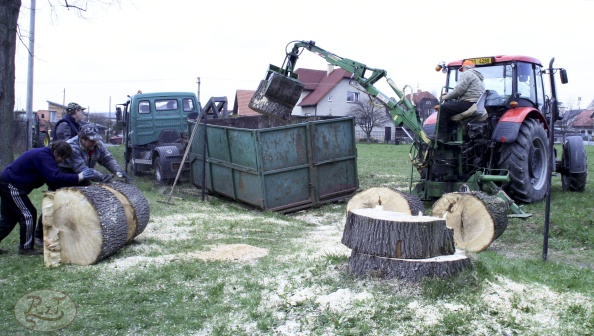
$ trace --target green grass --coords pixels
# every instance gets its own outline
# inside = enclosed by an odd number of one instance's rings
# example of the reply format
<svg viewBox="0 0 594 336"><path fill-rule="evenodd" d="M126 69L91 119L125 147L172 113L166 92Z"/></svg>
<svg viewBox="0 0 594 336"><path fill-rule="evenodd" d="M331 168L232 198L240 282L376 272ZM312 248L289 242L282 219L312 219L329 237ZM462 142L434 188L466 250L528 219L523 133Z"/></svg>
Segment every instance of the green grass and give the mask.
<svg viewBox="0 0 594 336"><path fill-rule="evenodd" d="M594 335L594 247L593 216L594 148L588 146L589 168L588 185L584 193L562 192L559 177L553 180L548 261L542 261L544 202L524 206L524 210L535 215L527 220L511 219L507 231L484 252L471 255L474 267L453 278L440 280L430 279L417 283L352 276L348 273L348 249L332 249L339 242L345 203L330 204L289 215L261 211L209 195L203 204L198 191L186 180L176 187L174 206L157 201L167 199L168 189L155 186L148 176L136 177L134 183L150 201L152 219L145 232L113 256L91 266L63 266L45 269L41 257L22 257L17 255L18 228L0 243L10 254L0 256L0 334L23 335L33 333L18 323L14 315L15 302L33 290L51 289L66 293L76 303L78 313L72 324L57 333L67 335L184 335L195 334L218 335L494 335ZM408 161L409 147L404 145L358 144L358 166L361 190L375 186L394 186L407 191L411 170ZM193 256L224 244L239 244L264 249L269 253L258 258L243 261L199 259ZM34 204L41 205L42 189L31 194ZM122 147L109 147L121 163Z"/></svg>

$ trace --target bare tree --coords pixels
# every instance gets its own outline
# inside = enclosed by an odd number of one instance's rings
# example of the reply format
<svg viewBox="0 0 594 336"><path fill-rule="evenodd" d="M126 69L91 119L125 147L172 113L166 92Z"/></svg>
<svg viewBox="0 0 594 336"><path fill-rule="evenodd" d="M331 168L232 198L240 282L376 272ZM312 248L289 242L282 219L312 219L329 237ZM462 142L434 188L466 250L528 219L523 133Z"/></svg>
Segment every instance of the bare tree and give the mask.
<svg viewBox="0 0 594 336"><path fill-rule="evenodd" d="M358 101L351 106L349 110L349 115L355 117L355 124L360 127L366 135L366 140L368 144L371 140L371 133L374 128L384 126L391 118L386 109L385 106L375 99L368 99L366 100Z"/></svg>
<svg viewBox="0 0 594 336"><path fill-rule="evenodd" d="M1 0L0 3L0 171L14 160L14 154L12 145L13 127L13 114L15 102L15 78L16 74L15 63L17 39L21 40L26 47L25 39L20 35L18 24L19 13L21 8L22 0ZM87 5L92 2L104 4L109 4L119 2L116 0L48 0L54 13L56 7L62 7L74 10L80 17L87 9Z"/></svg>

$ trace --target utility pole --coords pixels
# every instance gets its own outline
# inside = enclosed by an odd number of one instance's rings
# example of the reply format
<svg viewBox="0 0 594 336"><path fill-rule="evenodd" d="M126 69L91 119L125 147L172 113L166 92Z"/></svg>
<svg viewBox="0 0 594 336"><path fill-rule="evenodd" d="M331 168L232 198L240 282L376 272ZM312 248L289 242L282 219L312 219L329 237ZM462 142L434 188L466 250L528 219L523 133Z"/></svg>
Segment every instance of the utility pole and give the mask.
<svg viewBox="0 0 594 336"><path fill-rule="evenodd" d="M30 17L29 48L28 66L27 89L26 113L27 125L27 150L32 149L32 130L33 114L32 110L33 92L33 85L34 63L34 46L35 24L36 0L31 0Z"/></svg>
<svg viewBox="0 0 594 336"><path fill-rule="evenodd" d="M106 139L108 143L110 142L111 126L111 95L109 98L109 105L108 122L107 139Z"/></svg>
<svg viewBox="0 0 594 336"><path fill-rule="evenodd" d="M197 77L197 95L198 103L200 103L200 87L201 81L200 77Z"/></svg>

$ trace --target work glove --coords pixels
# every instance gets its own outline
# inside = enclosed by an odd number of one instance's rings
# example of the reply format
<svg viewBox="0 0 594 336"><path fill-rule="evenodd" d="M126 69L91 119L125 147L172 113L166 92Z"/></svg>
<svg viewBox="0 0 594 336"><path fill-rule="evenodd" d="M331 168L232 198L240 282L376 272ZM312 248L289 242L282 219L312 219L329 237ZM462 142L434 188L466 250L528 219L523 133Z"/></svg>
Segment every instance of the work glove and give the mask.
<svg viewBox="0 0 594 336"><path fill-rule="evenodd" d="M90 180L100 180L103 176L103 174L92 168L86 168L83 169L79 175L79 179Z"/></svg>
<svg viewBox="0 0 594 336"><path fill-rule="evenodd" d="M116 176L118 176L120 178L124 178L126 183L130 184L133 180L127 173L121 170L119 170L116 172Z"/></svg>
<svg viewBox="0 0 594 336"><path fill-rule="evenodd" d="M110 174L104 174L100 182L104 183L108 183L112 180L114 176Z"/></svg>

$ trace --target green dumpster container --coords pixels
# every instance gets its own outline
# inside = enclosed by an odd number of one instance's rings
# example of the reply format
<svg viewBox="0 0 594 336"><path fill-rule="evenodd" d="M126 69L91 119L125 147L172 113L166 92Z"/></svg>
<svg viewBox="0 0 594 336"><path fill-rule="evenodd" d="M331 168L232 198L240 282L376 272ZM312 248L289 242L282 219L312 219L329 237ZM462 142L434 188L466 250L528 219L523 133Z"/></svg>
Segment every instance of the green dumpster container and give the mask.
<svg viewBox="0 0 594 336"><path fill-rule="evenodd" d="M194 186L201 189L203 177L203 146L206 139L205 188L211 192L264 209L286 213L350 197L359 187L357 172L354 127L354 117L292 117L288 122L265 116L245 116L236 118L218 119L208 119L206 129L206 138L203 125L199 125L191 145L189 156L191 171L191 179Z"/></svg>

